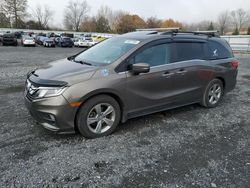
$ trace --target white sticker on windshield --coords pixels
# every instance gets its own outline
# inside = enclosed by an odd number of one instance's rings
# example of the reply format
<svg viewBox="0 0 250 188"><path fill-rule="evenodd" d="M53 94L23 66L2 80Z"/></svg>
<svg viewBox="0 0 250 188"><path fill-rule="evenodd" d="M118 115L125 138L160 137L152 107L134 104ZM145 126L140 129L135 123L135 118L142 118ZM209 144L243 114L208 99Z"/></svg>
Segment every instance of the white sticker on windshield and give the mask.
<svg viewBox="0 0 250 188"><path fill-rule="evenodd" d="M140 43L140 41L136 40L127 40L123 43L130 44L135 44L135 45Z"/></svg>

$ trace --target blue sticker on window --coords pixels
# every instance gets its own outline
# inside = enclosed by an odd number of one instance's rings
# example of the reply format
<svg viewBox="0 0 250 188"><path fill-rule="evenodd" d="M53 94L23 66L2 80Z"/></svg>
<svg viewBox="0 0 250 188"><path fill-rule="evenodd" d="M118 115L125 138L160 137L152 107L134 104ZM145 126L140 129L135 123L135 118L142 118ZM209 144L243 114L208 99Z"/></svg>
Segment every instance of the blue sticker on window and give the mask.
<svg viewBox="0 0 250 188"><path fill-rule="evenodd" d="M101 74L105 77L109 75L109 70L107 69L103 69L102 71L101 69Z"/></svg>

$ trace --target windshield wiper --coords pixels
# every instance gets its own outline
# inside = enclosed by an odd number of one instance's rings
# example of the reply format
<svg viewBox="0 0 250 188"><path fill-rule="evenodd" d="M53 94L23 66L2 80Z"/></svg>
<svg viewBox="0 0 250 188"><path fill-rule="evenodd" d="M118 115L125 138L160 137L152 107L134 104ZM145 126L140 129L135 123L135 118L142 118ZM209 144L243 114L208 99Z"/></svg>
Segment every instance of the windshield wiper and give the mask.
<svg viewBox="0 0 250 188"><path fill-rule="evenodd" d="M92 64L84 61L79 61L73 60L74 62L87 65L92 66L94 66Z"/></svg>

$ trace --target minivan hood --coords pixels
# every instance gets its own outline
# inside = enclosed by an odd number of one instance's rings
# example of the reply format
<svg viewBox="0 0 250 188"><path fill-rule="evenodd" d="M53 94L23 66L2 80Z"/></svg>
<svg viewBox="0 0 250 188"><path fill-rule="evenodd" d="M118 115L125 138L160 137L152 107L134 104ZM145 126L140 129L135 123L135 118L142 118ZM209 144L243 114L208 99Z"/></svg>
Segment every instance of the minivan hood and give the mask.
<svg viewBox="0 0 250 188"><path fill-rule="evenodd" d="M47 79L48 82L55 81L65 82L69 85L72 85L89 79L91 78L98 68L99 67L86 65L70 61L66 58L64 59L52 62L43 67L32 72L29 76L32 82L43 82L41 83L45 84Z"/></svg>

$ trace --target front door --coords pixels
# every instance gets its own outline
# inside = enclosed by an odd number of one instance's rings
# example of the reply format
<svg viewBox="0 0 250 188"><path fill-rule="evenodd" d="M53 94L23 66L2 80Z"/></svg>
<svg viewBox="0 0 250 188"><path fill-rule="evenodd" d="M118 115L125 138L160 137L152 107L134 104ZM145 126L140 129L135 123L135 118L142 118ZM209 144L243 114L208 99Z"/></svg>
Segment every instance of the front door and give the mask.
<svg viewBox="0 0 250 188"><path fill-rule="evenodd" d="M135 116L150 113L154 111L159 111L160 108L165 109L166 105L172 103L174 100L174 70L174 65L170 64L171 60L171 43L163 43L151 45L140 50L136 54L129 58L128 64L141 63L146 63L150 65L150 72L137 75L135 75L128 71L127 73L127 84L126 93L129 109L129 116Z"/></svg>

